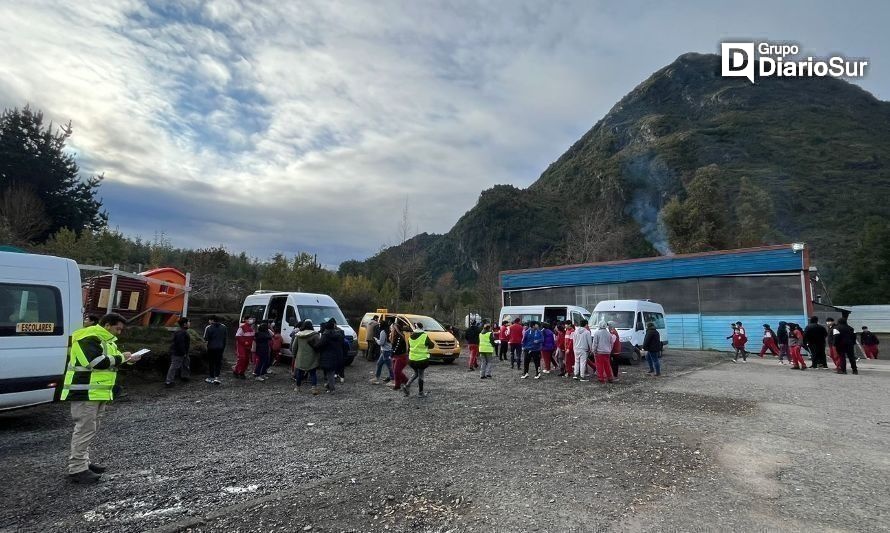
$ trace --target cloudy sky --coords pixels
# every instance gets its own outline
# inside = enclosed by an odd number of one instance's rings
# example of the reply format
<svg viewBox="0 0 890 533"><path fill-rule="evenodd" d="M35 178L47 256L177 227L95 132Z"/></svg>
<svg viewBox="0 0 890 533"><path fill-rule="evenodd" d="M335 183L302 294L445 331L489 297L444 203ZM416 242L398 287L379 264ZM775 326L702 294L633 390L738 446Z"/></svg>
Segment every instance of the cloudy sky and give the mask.
<svg viewBox="0 0 890 533"><path fill-rule="evenodd" d="M858 83L883 100L890 99L890 43L886 31L890 2L815 2L741 2L453 1L219 0L55 2L38 0L0 0L0 108L30 104L55 121L73 121L72 143L84 173L105 173L101 192L112 226L147 239L163 231L177 247L218 246L264 258L276 252L313 251L325 264L366 257L397 240L397 225L406 199L417 231L445 232L477 201L480 191L500 182L527 186L621 97L647 76L687 51L718 52L720 40L749 38L797 41L815 54L839 53L870 59L869 76Z"/></svg>

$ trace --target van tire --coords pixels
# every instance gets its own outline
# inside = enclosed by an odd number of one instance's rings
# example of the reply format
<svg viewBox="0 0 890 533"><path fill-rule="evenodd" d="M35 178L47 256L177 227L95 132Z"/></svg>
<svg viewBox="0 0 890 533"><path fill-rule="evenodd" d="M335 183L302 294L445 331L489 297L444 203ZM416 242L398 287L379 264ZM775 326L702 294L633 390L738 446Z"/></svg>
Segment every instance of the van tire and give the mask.
<svg viewBox="0 0 890 533"><path fill-rule="evenodd" d="M454 357L450 357L448 358L444 358L443 360L444 364L452 364L455 362L456 358Z"/></svg>

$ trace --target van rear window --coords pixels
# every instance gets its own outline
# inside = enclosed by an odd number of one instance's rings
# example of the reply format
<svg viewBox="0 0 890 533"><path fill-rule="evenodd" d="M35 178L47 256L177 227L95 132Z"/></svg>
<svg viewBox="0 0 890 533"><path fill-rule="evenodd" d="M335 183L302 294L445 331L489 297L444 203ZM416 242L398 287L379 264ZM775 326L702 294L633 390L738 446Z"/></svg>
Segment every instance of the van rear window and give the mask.
<svg viewBox="0 0 890 533"><path fill-rule="evenodd" d="M0 288L0 337L29 336L58 336L64 334L61 294L58 288L49 286L1 283Z"/></svg>

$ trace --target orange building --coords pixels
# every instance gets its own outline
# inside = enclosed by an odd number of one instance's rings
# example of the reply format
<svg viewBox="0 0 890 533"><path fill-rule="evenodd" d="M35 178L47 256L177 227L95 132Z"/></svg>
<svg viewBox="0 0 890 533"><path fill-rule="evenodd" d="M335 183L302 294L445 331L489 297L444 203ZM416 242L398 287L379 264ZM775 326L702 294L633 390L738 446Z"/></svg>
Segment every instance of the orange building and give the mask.
<svg viewBox="0 0 890 533"><path fill-rule="evenodd" d="M173 326L181 315L185 301L185 292L181 289L165 284L149 283L144 308L145 312L141 321L142 325ZM166 267L143 272L140 275L160 281L182 286L186 285L186 275L174 268Z"/></svg>

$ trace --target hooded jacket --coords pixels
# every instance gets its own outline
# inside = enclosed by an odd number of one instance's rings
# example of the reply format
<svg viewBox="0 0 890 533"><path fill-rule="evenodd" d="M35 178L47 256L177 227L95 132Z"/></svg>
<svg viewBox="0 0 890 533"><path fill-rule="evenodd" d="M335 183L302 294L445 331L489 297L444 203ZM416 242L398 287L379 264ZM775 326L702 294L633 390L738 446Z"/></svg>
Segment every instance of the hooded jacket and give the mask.
<svg viewBox="0 0 890 533"><path fill-rule="evenodd" d="M592 338L593 350L595 354L611 354L613 346L612 337L611 333L606 328L598 328Z"/></svg>
<svg viewBox="0 0 890 533"><path fill-rule="evenodd" d="M345 359L344 352L344 335L343 331L336 327L324 330L321 334L316 347L319 351L320 355L319 367L327 371L337 371L342 367Z"/></svg>
<svg viewBox="0 0 890 533"><path fill-rule="evenodd" d="M313 330L303 330L298 332L293 336L296 343L295 360L295 368L306 371L318 368L320 364L320 355L316 347L320 338L319 333Z"/></svg>

